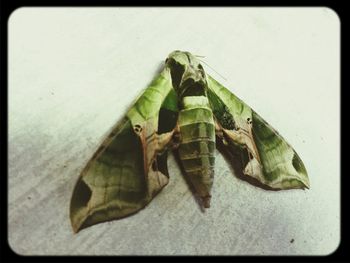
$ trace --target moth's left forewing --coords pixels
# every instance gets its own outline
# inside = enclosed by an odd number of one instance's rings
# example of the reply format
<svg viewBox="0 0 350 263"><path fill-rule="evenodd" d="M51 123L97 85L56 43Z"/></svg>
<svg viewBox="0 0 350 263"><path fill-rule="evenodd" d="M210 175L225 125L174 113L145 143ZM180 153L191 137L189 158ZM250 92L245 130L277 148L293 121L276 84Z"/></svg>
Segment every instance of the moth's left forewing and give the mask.
<svg viewBox="0 0 350 263"><path fill-rule="evenodd" d="M243 163L243 173L256 179L263 184L275 189L305 188L309 188L309 181L305 166L296 152L278 132L274 129L253 110L246 104L213 78L207 74L208 92L208 97L215 117L217 122L217 132L219 139L223 140L225 146L229 151L239 153L234 156L241 158L240 162Z"/></svg>
<svg viewBox="0 0 350 263"><path fill-rule="evenodd" d="M165 68L152 82L132 106L122 120L116 124L112 131L102 143L83 170L74 189L71 201L70 212L71 221L74 232L95 224L127 216L137 212L149 203L152 199L168 182L167 157L166 152L172 137L173 130L176 124L177 112L177 97L173 90L169 69Z"/></svg>

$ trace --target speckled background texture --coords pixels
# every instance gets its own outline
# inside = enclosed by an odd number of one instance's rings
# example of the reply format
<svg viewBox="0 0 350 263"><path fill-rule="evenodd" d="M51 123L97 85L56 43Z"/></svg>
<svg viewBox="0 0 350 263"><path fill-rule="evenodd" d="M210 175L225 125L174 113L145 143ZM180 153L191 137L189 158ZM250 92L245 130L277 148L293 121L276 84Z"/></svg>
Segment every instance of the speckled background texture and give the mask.
<svg viewBox="0 0 350 263"><path fill-rule="evenodd" d="M340 71L340 22L333 10L325 8L94 8L20 8L12 14L9 21L9 161L8 224L9 244L16 253L23 255L296 255L324 255L334 252L340 241L340 133L339 129ZM69 204L73 188L81 170L111 128L123 115L128 107L153 78L168 54L177 49L205 56L203 60L222 75L224 79L204 64L204 69L254 109L276 129L295 149L303 160L308 171L311 184L311 190L266 191L238 178L225 158L217 151L216 166L211 208L202 212L190 190L173 156L169 156L170 183L144 210L128 218L96 225L73 235L69 219Z"/></svg>

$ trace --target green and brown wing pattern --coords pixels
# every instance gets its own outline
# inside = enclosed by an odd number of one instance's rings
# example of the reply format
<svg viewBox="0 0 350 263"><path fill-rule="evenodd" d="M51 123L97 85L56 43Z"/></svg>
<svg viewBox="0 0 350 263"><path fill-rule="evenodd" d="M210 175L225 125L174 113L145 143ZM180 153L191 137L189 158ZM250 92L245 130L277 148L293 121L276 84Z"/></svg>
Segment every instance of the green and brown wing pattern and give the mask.
<svg viewBox="0 0 350 263"><path fill-rule="evenodd" d="M121 122L117 124L111 133L104 141L83 170L74 189L71 201L70 212L72 227L75 232L94 224L124 217L138 211L148 204L151 200L168 182L166 148L171 139L177 116L176 94L172 88L171 79L169 69L165 68L161 74L156 78L138 99Z"/></svg>
<svg viewBox="0 0 350 263"><path fill-rule="evenodd" d="M223 140L226 148L230 151L240 152L241 162L244 163L243 169L243 173L256 179L263 184L275 189L304 188L309 188L309 181L305 167L298 155L295 151L277 131L276 131L254 111L246 104L218 82L207 74L208 90L208 95L217 123L217 133L219 138Z"/></svg>

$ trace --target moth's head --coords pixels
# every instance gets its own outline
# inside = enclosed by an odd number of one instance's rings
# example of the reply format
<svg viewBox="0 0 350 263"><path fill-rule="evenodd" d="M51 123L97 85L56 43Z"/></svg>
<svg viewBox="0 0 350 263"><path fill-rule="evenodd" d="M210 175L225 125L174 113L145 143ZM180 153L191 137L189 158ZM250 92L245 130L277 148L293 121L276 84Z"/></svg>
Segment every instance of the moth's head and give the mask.
<svg viewBox="0 0 350 263"><path fill-rule="evenodd" d="M190 64L199 64L199 61L196 56L192 55L190 52L184 51L175 50L168 55L167 60L172 59L179 63L183 65Z"/></svg>
<svg viewBox="0 0 350 263"><path fill-rule="evenodd" d="M189 52L176 50L169 54L165 62L167 67L170 69L173 85L176 90L180 96L184 94L189 88L194 89L193 86L200 86L204 87L206 82L205 77L205 73L203 68L198 58Z"/></svg>

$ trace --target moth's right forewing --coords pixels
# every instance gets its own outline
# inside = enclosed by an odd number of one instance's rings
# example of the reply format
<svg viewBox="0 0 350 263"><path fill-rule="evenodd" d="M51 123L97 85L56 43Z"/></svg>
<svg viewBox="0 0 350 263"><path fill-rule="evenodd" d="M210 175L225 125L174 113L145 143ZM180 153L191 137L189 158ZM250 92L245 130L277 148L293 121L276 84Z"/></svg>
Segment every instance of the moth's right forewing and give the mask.
<svg viewBox="0 0 350 263"><path fill-rule="evenodd" d="M225 148L230 151L237 153L236 157L240 156L240 161L244 164L243 173L256 179L262 183L272 188L278 189L301 188L309 187L309 181L305 167L303 163L296 152L277 131L276 131L253 110L246 104L213 78L207 75L208 89L208 97L217 122L217 130L225 144Z"/></svg>

